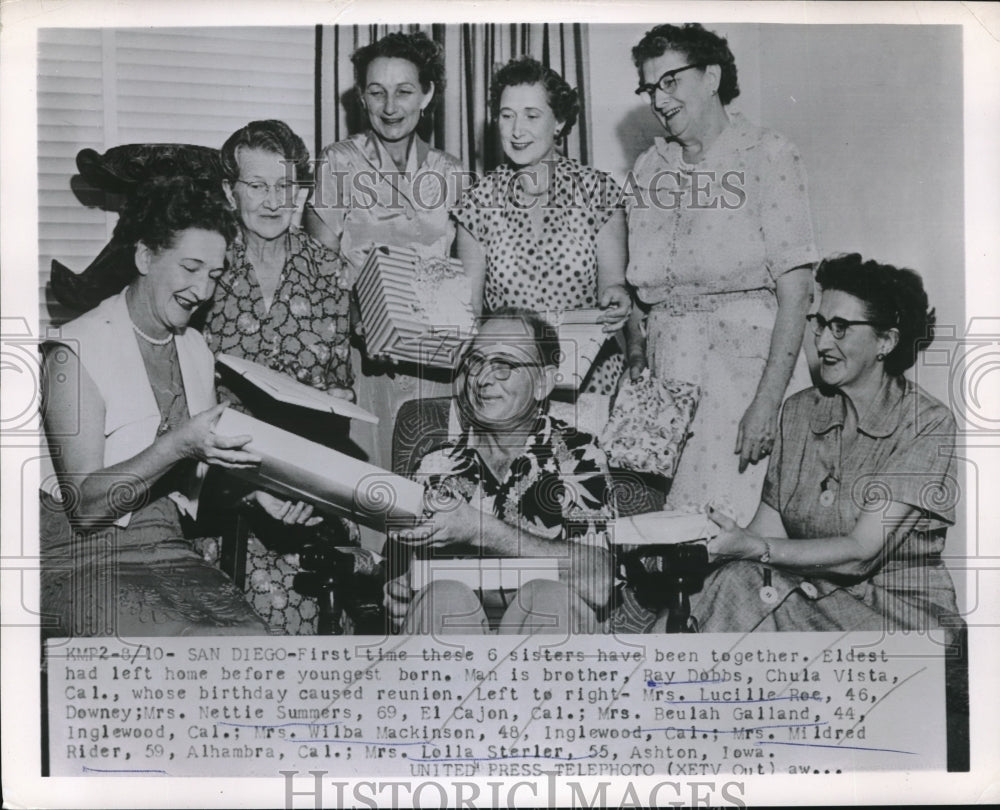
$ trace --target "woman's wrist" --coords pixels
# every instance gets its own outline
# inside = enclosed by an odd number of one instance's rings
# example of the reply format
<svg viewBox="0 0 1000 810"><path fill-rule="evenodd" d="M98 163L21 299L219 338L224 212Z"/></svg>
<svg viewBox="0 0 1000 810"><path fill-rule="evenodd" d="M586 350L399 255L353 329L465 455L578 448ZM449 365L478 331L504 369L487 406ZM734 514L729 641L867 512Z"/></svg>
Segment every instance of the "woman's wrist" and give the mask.
<svg viewBox="0 0 1000 810"><path fill-rule="evenodd" d="M173 429L159 437L158 441L165 452L171 464L179 462L187 459L193 457L188 448L184 438L177 429Z"/></svg>
<svg viewBox="0 0 1000 810"><path fill-rule="evenodd" d="M762 384L755 393L754 400L759 404L777 408L781 404L783 396L783 392L777 390L776 386L770 386Z"/></svg>

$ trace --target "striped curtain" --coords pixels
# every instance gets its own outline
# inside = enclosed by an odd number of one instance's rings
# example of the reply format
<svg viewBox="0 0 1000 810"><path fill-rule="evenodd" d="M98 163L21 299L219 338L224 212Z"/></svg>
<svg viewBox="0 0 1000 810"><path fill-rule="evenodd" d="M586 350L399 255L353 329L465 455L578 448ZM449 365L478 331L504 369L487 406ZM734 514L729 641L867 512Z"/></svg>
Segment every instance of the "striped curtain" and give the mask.
<svg viewBox="0 0 1000 810"><path fill-rule="evenodd" d="M488 109L490 80L497 69L514 57L527 54L560 73L569 84L579 90L582 106L580 119L566 140L565 153L587 164L590 158L590 118L588 104L587 26L579 23L549 23L541 24L506 24L322 26L317 28L317 77L316 154L326 145L363 130L367 123L358 105L350 56L353 51L393 31L413 32L421 30L444 47L447 85L438 97L432 120L421 124L420 134L433 146L457 156L465 166L481 174L497 166L503 159L495 126Z"/></svg>

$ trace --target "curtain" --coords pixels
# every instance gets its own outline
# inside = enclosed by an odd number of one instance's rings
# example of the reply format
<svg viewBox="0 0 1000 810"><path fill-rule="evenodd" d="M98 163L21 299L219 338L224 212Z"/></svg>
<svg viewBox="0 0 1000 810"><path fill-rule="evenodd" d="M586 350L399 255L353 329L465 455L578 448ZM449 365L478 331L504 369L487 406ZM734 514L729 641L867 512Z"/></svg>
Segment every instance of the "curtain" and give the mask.
<svg viewBox="0 0 1000 810"><path fill-rule="evenodd" d="M590 158L590 113L588 106L587 26L579 23L547 23L543 24L502 24L321 26L317 28L317 111L316 154L326 145L365 129L366 122L358 106L350 55L357 48L373 42L391 31L414 32L420 30L443 46L446 70L446 87L438 95L432 120L421 124L420 134L433 146L457 156L464 166L481 174L495 167L504 159L488 107L490 82L495 71L513 57L528 54L560 73L569 84L579 90L582 108L577 124L565 140L565 154L587 164Z"/></svg>

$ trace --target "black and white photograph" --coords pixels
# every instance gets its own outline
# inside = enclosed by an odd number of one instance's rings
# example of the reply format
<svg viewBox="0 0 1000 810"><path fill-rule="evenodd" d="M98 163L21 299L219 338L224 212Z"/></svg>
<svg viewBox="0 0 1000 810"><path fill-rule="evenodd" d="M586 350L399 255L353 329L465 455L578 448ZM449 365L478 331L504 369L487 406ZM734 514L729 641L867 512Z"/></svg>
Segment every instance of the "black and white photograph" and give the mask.
<svg viewBox="0 0 1000 810"><path fill-rule="evenodd" d="M235 3L227 15L192 3L4 4L0 106L2 279L3 794L5 806L576 807L996 801L998 634L996 451L1000 181L1000 14L990 3L633 3L600 10L573 4L392 4Z"/></svg>

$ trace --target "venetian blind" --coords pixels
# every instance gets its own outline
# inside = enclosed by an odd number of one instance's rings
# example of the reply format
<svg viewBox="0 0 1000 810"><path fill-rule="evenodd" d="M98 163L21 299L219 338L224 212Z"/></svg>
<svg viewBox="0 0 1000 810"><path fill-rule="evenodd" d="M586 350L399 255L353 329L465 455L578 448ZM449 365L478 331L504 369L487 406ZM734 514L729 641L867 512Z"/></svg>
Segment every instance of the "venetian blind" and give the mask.
<svg viewBox="0 0 1000 810"><path fill-rule="evenodd" d="M90 147L100 152L117 145L150 142L173 142L219 147L234 130L254 119L281 118L314 149L315 67L315 28L42 29L39 33L38 92L39 262L41 327L64 322L69 315L47 292L52 258L78 272L85 268L107 242L117 218L102 195L91 188L78 176L75 159L79 150Z"/></svg>

